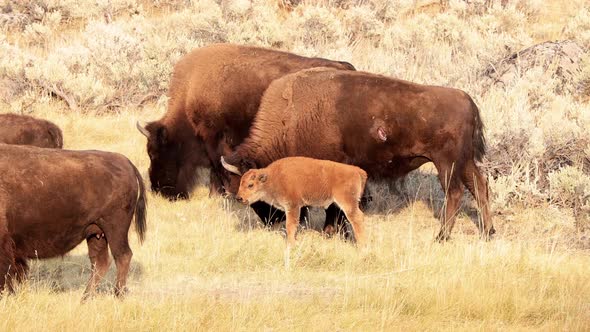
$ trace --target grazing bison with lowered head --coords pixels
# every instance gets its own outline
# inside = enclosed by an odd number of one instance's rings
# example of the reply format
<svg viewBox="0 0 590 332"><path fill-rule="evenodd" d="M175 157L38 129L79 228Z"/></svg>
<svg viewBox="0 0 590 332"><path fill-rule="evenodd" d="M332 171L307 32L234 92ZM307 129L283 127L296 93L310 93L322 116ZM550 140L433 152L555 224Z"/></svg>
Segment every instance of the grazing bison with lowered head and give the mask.
<svg viewBox="0 0 590 332"><path fill-rule="evenodd" d="M0 143L20 145L30 145L45 148L63 148L63 139L62 132L58 126L46 120L38 119L31 116L12 114L0 114Z"/></svg>
<svg viewBox="0 0 590 332"><path fill-rule="evenodd" d="M134 213L136 231L143 242L146 229L146 199L143 181L136 167L126 158L120 154L96 151L72 151L0 144L0 225L0 291L5 287L13 291L15 282L25 278L28 268L26 259L49 258L66 254L84 240L87 242L92 271L84 296L92 295L97 284L106 273L110 264L109 247L117 266L116 295L123 295L132 256L128 241L128 233Z"/></svg>
<svg viewBox="0 0 590 332"><path fill-rule="evenodd" d="M327 208L330 204L336 204L351 222L357 243L362 248L366 242L364 231L364 215L358 206L367 180L367 173L358 167L334 162L303 157L288 157L273 162L265 168L259 169L250 169L241 178L239 190L236 199L248 205L261 200L286 212L286 227L288 247L295 244L295 235L299 221L301 209L306 206L314 206Z"/></svg>
<svg viewBox="0 0 590 332"><path fill-rule="evenodd" d="M138 129L148 138L147 149L151 161L149 172L152 189L169 198L186 198L189 194L197 167L211 167L211 193L222 193L223 183L223 174L219 159L221 155L229 152L247 136L251 124L258 109L262 94L273 80L287 74L308 68L321 66L347 70L355 70L349 63L300 56L293 54L264 48L226 44L215 44L194 50L180 59L174 67L169 89L169 99L167 112L162 119L146 124L138 122Z"/></svg>
<svg viewBox="0 0 590 332"><path fill-rule="evenodd" d="M325 69L311 69L286 76L273 82L266 91L249 136L236 150L225 157L224 166L233 173L241 174L252 168L266 167L275 160L289 156L304 156L351 164L361 167L372 177L399 178L427 162L433 162L438 171L440 181L446 194L446 207L438 240L445 240L449 237L465 186L477 198L482 214L481 232L486 238L495 232L493 227L489 210L487 182L476 164L485 154L485 142L482 123L478 109L472 99L465 92L451 88L423 85L363 72L350 72ZM329 207L325 228L333 227L335 211ZM235 193L235 185L230 190Z"/></svg>

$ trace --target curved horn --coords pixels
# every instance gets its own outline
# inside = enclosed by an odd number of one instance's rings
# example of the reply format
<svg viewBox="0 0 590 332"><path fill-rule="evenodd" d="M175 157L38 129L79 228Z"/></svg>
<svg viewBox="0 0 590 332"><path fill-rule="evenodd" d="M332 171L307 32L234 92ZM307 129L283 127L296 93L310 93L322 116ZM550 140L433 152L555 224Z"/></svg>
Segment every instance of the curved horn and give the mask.
<svg viewBox="0 0 590 332"><path fill-rule="evenodd" d="M144 135L148 138L150 137L150 132L146 129L147 123L143 121L139 120L136 122L136 126L140 133Z"/></svg>
<svg viewBox="0 0 590 332"><path fill-rule="evenodd" d="M242 174L238 169L236 166L228 164L224 159L223 155L221 158L221 163L224 168L228 171L230 172L241 176Z"/></svg>

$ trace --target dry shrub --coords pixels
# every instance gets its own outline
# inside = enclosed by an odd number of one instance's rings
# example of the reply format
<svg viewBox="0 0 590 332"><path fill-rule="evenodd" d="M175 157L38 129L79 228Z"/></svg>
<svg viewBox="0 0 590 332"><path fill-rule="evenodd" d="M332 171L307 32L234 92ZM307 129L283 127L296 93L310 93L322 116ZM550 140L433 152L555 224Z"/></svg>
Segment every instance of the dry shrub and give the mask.
<svg viewBox="0 0 590 332"><path fill-rule="evenodd" d="M590 4L587 4L585 8L581 9L572 19L568 20L566 25L564 28L564 35L568 38L578 41L587 51L590 50Z"/></svg>
<svg viewBox="0 0 590 332"><path fill-rule="evenodd" d="M377 18L375 12L368 6L355 6L344 12L343 24L349 39L353 40L364 39L368 39L375 40L381 38L383 31L384 23Z"/></svg>
<svg viewBox="0 0 590 332"><path fill-rule="evenodd" d="M132 107L156 99L164 101L173 64L193 48L216 42L230 42L278 48L309 56L319 56L352 62L359 69L427 84L450 86L465 90L478 102L487 128L489 152L483 166L489 175L496 208L516 204L570 206L552 198L549 174L554 174L564 167L575 167L586 175L590 124L590 110L576 96L590 96L590 59L585 48L588 44L588 5L567 22L563 34L573 41L553 47L531 48L533 37L528 24L538 19L540 0L495 1L479 0L469 1L451 0L439 11L416 10L425 2L372 0L354 1L312 0L308 1L218 0L161 0L151 4L136 0L86 0L82 3L75 1L25 0L11 1L0 16L0 24L5 31L14 30L17 38L0 37L0 98L13 109L58 98L74 109L103 111L121 107ZM409 179L411 186L419 185L425 181L420 175ZM71 24L74 20L80 27L80 34L71 33ZM569 62L580 68L574 70L564 64ZM481 79L485 70L488 80Z"/></svg>

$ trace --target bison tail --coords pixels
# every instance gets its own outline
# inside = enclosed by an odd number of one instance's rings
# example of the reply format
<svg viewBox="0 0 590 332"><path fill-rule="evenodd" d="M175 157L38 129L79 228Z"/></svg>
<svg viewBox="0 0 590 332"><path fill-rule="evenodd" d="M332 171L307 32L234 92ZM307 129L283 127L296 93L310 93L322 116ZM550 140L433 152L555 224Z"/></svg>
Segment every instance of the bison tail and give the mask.
<svg viewBox="0 0 590 332"><path fill-rule="evenodd" d="M135 227L141 244L144 241L147 228L146 225L147 203L146 191L144 183L142 178L138 170L133 163L130 162L136 176L139 187L139 197L138 197L135 209Z"/></svg>
<svg viewBox="0 0 590 332"><path fill-rule="evenodd" d="M487 146L484 134L484 126L480 116L480 112L477 106L473 100L469 96L469 100L474 111L475 128L473 134L474 154L475 160L481 162L486 152Z"/></svg>

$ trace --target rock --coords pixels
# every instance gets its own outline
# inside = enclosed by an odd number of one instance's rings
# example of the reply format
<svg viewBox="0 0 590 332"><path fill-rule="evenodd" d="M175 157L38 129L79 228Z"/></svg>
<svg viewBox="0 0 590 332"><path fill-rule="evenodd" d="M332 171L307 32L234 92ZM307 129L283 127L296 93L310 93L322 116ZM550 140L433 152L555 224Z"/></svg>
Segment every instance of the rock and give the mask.
<svg viewBox="0 0 590 332"><path fill-rule="evenodd" d="M582 60L585 53L584 49L574 41L570 40L546 42L535 45L511 55L487 67L482 76L487 81L486 86L509 86L517 79L525 75L530 70L541 68L544 73L543 80L547 80L547 86L551 86L550 79L557 79L553 90L558 94L564 94L566 93L577 94L581 92L577 80L581 72Z"/></svg>

